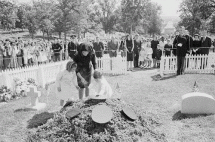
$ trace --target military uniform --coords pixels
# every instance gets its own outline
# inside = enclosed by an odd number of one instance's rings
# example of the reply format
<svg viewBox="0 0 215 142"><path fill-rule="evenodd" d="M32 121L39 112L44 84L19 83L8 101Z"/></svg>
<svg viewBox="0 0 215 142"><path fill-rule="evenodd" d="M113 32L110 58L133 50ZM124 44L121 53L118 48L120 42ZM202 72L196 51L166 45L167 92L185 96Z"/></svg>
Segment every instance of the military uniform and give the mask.
<svg viewBox="0 0 215 142"><path fill-rule="evenodd" d="M54 61L57 62L55 61L60 61L60 53L62 49L62 47L59 43L56 43L52 44L52 49L54 52Z"/></svg>
<svg viewBox="0 0 215 142"><path fill-rule="evenodd" d="M78 48L79 44L77 43L75 43L71 41L71 42L68 43L68 53L71 59L72 58L73 59L78 50Z"/></svg>
<svg viewBox="0 0 215 142"><path fill-rule="evenodd" d="M94 42L93 45L93 49L94 47L96 57L101 57L99 58L103 57L104 46L102 42Z"/></svg>

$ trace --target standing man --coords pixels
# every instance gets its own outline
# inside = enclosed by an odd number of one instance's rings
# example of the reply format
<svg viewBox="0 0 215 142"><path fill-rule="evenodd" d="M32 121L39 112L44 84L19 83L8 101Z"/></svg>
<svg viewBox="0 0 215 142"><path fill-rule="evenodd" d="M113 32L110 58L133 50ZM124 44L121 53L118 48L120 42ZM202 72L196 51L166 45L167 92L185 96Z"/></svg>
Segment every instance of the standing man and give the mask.
<svg viewBox="0 0 215 142"><path fill-rule="evenodd" d="M71 40L68 44L68 53L71 59L73 59L75 54L77 53L79 44L78 43L76 39L76 35L72 35L70 36Z"/></svg>
<svg viewBox="0 0 215 142"><path fill-rule="evenodd" d="M109 54L110 58L115 57L117 57L118 44L119 43L115 41L113 36L111 39L112 40L108 42L107 45L109 50ZM110 60L110 61L111 71L113 67L113 60Z"/></svg>
<svg viewBox="0 0 215 142"><path fill-rule="evenodd" d="M208 55L209 53L210 48L212 44L211 37L210 39L207 35L207 30L204 30L201 32L202 36L202 37L200 41L201 41L201 46L199 50L199 53L203 55ZM204 59L202 59L201 62L201 68L200 66L201 70L203 67L203 69L207 67L207 63L208 59L206 58Z"/></svg>
<svg viewBox="0 0 215 142"><path fill-rule="evenodd" d="M185 30L185 36L188 41L188 51L190 51L193 45L193 39L189 34L188 30Z"/></svg>
<svg viewBox="0 0 215 142"><path fill-rule="evenodd" d="M186 37L187 36L182 35L184 34L184 29L185 31L184 27L180 27L179 29L179 33L178 37L174 39L173 45L177 46L176 47L177 64L177 75L181 75L184 74L184 65L186 53L188 52L189 47L189 43Z"/></svg>
<svg viewBox="0 0 215 142"><path fill-rule="evenodd" d="M202 47L204 48L200 48L199 52L201 53L199 54L206 55L204 54L208 55L209 54L209 50L212 44L211 37L210 39L207 35L207 30L204 30L201 32L202 36L200 42L201 40L201 47Z"/></svg>
<svg viewBox="0 0 215 142"><path fill-rule="evenodd" d="M52 45L52 49L54 53L54 62L60 61L60 53L62 49L62 45L61 47L60 42L59 44L57 38L55 38L54 43Z"/></svg>
<svg viewBox="0 0 215 142"><path fill-rule="evenodd" d="M94 47L96 57L99 58L103 57L104 47L103 43L100 41L99 37L96 37L96 42L93 43L93 49Z"/></svg>
<svg viewBox="0 0 215 142"><path fill-rule="evenodd" d="M134 66L136 69L139 65L138 66L139 60L139 54L141 47L141 41L139 40L139 36L137 35L135 35L134 40Z"/></svg>
<svg viewBox="0 0 215 142"><path fill-rule="evenodd" d="M156 68L157 66L157 58L156 60L157 54L157 49L159 42L157 39L158 38L154 36L152 41L151 42L151 47L153 51L152 55L153 63L154 64L153 67Z"/></svg>

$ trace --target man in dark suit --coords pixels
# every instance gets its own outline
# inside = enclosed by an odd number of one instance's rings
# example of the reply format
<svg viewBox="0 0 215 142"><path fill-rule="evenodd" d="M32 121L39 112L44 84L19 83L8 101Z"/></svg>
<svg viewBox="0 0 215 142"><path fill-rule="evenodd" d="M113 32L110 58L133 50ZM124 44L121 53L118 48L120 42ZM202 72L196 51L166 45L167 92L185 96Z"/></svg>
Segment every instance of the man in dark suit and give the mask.
<svg viewBox="0 0 215 142"><path fill-rule="evenodd" d="M62 47L58 41L56 37L55 40L53 44L52 45L52 49L54 53L54 60L55 62L60 61L60 57L61 53L60 53L62 49Z"/></svg>
<svg viewBox="0 0 215 142"><path fill-rule="evenodd" d="M99 58L103 57L104 45L103 44L99 39L99 37L96 37L96 42L93 43L93 49L94 47L96 57L100 57Z"/></svg>
<svg viewBox="0 0 215 142"><path fill-rule="evenodd" d="M207 37L207 30L204 30L201 32L202 36L200 42L201 40L201 48L199 49L199 53L202 55L208 55L209 53L210 48L212 44L211 38ZM203 59L201 59L201 68L200 66L201 69L207 67L207 58Z"/></svg>
<svg viewBox="0 0 215 142"><path fill-rule="evenodd" d="M202 36L200 42L201 40L201 45L202 49L201 47L199 51L201 53L199 54L206 55L204 54L208 55L209 54L209 50L212 44L211 38L207 37L207 32L208 31L204 30L201 32Z"/></svg>
<svg viewBox="0 0 215 142"><path fill-rule="evenodd" d="M177 64L177 75L181 75L184 74L184 69L185 57L188 51L189 47L189 43L186 37L185 35L184 37L184 31L185 31L184 27L180 27L179 29L179 33L178 37L174 39L173 45L176 45L177 50L176 48Z"/></svg>
<svg viewBox="0 0 215 142"><path fill-rule="evenodd" d="M139 36L137 35L135 35L134 40L134 66L136 69L139 65L139 54L141 47L141 41L139 40Z"/></svg>
<svg viewBox="0 0 215 142"><path fill-rule="evenodd" d="M76 35L72 35L70 36L71 40L68 44L68 53L71 59L73 59L75 54L77 53L79 44L78 43L76 40Z"/></svg>

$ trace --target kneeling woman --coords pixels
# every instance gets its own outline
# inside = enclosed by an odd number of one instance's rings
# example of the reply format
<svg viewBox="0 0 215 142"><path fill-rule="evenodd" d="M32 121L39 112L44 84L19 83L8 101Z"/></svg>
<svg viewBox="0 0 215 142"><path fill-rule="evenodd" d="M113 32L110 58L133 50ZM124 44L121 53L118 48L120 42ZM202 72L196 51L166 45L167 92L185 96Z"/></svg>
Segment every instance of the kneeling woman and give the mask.
<svg viewBox="0 0 215 142"><path fill-rule="evenodd" d="M80 48L79 52L74 56L73 60L77 63L77 67L76 72L77 76L78 86L80 87L79 92L79 99L83 99L84 91L85 89L85 97L88 97L89 95L89 86L91 82L92 71L93 67L95 71L97 65L96 64L96 59L95 55L93 51L92 45L89 43L82 43L79 48Z"/></svg>

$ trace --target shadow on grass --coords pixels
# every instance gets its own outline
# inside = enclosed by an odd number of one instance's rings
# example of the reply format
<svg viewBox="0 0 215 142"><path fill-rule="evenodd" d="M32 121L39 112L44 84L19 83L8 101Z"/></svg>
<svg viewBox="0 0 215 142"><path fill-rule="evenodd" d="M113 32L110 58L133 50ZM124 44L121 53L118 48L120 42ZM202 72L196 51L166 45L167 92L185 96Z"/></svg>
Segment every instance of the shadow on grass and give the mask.
<svg viewBox="0 0 215 142"><path fill-rule="evenodd" d="M37 127L42 125L46 123L47 123L48 120L52 118L54 118L54 113L44 112L43 113L37 114L36 114L31 118L33 119L28 120L28 124L27 128L37 128Z"/></svg>
<svg viewBox="0 0 215 142"><path fill-rule="evenodd" d="M180 111L176 112L172 117L172 120L175 121L180 120L193 118L202 117L213 115L214 114L184 114L180 112L182 111Z"/></svg>
<svg viewBox="0 0 215 142"><path fill-rule="evenodd" d="M151 70L156 70L158 68L134 68L131 72L146 71Z"/></svg>
<svg viewBox="0 0 215 142"><path fill-rule="evenodd" d="M150 77L154 80L152 81L159 81L166 80L174 78L178 77L176 76L178 75L173 75L162 77L158 74Z"/></svg>
<svg viewBox="0 0 215 142"><path fill-rule="evenodd" d="M36 109L30 108L22 108L14 110L14 113L21 112L34 111L38 111Z"/></svg>

